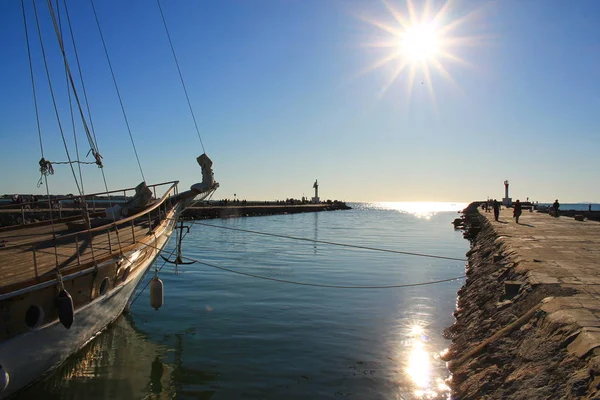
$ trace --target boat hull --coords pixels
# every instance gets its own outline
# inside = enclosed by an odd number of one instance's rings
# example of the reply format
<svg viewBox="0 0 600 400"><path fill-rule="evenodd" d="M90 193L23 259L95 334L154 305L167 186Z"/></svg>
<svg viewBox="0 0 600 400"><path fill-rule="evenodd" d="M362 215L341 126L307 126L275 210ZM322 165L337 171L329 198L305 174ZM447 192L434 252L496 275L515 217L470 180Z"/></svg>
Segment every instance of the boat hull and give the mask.
<svg viewBox="0 0 600 400"><path fill-rule="evenodd" d="M5 390L0 393L0 399L6 398L33 383L45 374L60 365L71 355L81 348L122 314L136 288L160 251L166 244L173 230L174 224L171 219L157 236L150 250L145 246L141 249L133 251L127 256L128 261L122 267L131 267L132 271L127 280L110 291L75 311L75 322L68 330L57 320L45 325L14 337L0 343L0 364L9 375L9 383ZM152 257L137 257L143 251L153 251Z"/></svg>

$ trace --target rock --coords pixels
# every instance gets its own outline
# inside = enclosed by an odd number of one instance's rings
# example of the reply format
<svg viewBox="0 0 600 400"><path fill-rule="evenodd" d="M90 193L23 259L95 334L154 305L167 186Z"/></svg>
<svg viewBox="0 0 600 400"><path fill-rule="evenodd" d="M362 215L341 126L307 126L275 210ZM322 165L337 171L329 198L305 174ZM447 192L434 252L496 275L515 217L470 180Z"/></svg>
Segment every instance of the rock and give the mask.
<svg viewBox="0 0 600 400"><path fill-rule="evenodd" d="M504 283L504 287L505 297L510 299L511 298L516 296L519 292L521 288L522 284L522 282L516 281L505 281Z"/></svg>

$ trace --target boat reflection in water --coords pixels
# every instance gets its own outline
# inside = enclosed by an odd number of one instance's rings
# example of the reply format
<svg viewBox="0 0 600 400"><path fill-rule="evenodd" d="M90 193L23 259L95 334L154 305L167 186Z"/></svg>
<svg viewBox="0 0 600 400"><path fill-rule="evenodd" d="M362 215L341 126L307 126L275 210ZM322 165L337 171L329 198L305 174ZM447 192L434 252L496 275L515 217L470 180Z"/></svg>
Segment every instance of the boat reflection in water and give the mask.
<svg viewBox="0 0 600 400"><path fill-rule="evenodd" d="M23 396L29 398L91 399L120 398L150 398L154 399L171 398L175 393L175 389L172 385L172 377L175 367L161 362L168 350L164 347L148 340L143 333L136 331L129 316L122 316L104 332L94 339L43 380L23 392Z"/></svg>

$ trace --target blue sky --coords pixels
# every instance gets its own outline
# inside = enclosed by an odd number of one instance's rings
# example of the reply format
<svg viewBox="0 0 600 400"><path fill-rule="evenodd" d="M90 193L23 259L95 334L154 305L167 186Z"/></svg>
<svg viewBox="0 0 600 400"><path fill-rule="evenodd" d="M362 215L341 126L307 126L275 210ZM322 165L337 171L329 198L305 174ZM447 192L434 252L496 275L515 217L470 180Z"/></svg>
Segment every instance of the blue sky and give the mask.
<svg viewBox="0 0 600 400"><path fill-rule="evenodd" d="M593 1L480 1L430 2L431 15L447 6L438 21L442 26L455 23L444 38L458 40L442 47L455 58L438 58L452 80L430 65L430 77L417 65L413 80L406 69L389 85L401 56L370 70L371 65L397 50L371 45L396 39L379 24L403 30L390 9L408 18L408 3L373 1L223 1L161 0L162 5L206 150L214 162L215 176L222 186L215 196L264 200L311 196L313 180L319 179L321 197L351 201L466 201L503 196L503 180L510 180L512 198L570 202L600 202L600 185L596 184L600 167L600 28L600 3ZM202 152L155 1L94 1L146 179L151 183L178 179L186 188L201 178L195 159ZM0 40L3 60L0 64L0 193L44 193L46 188L36 188L40 155L20 0L0 1ZM88 1L67 1L99 146L110 189L135 186L141 178ZM42 128L44 155L51 161L67 160L48 90L30 1L25 1ZM75 154L65 80L45 1L37 1L44 43L68 144ZM76 192L69 167L58 165L49 183L51 193ZM84 166L85 192L102 191L101 175L95 166ZM76 125L82 158L88 150L82 130ZM422 15L425 3L414 1L417 14Z"/></svg>

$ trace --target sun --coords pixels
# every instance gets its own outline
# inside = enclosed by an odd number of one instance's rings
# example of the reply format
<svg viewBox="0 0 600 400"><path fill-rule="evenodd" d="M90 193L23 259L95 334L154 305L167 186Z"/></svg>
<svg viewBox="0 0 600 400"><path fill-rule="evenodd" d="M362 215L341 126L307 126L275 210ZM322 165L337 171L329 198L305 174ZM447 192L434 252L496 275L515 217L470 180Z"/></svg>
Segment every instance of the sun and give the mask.
<svg viewBox="0 0 600 400"><path fill-rule="evenodd" d="M407 28L398 36L398 50L401 56L408 58L412 62L423 62L432 59L439 55L438 52L440 49L440 34L435 28L434 24L431 23L427 24L418 24Z"/></svg>
<svg viewBox="0 0 600 400"><path fill-rule="evenodd" d="M406 87L407 97L410 99L414 85L425 85L436 108L437 108L433 83L434 77L440 77L459 89L461 89L449 71L449 63L455 63L470 67L473 66L458 55L465 47L481 44L484 38L469 35L469 25L480 13L481 9L467 10L461 17L451 1L436 2L437 7L433 6L432 0L418 1L422 8L418 10L411 0L406 0L405 7L395 8L386 0L382 0L386 10L384 18L374 19L358 15L361 20L378 29L372 34L378 39L369 41L366 45L384 53L360 73L364 73L384 67L390 74L386 83L380 91L383 95L397 80Z"/></svg>

